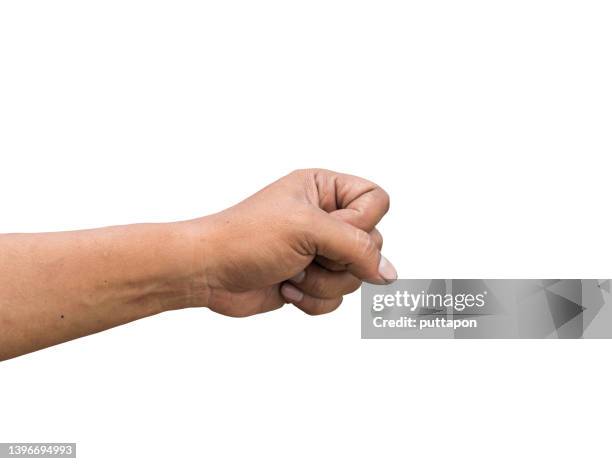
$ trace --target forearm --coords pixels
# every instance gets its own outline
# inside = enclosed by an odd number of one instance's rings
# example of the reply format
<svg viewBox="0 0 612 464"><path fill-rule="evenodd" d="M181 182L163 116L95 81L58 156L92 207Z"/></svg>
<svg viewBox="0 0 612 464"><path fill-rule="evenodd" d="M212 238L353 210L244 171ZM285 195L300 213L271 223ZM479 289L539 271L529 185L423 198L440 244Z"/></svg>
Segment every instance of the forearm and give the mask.
<svg viewBox="0 0 612 464"><path fill-rule="evenodd" d="M141 224L72 232L0 235L0 360L12 357L106 329L167 310L206 304L206 287L199 260L204 258L195 248L194 222L180 222L167 224Z"/></svg>
<svg viewBox="0 0 612 464"><path fill-rule="evenodd" d="M389 209L389 196L377 185L361 178L319 169L307 169L293 172L232 207L204 218L167 224L141 224L72 232L0 235L0 360L12 357L106 329L167 310L188 307L206 307L226 316L245 317L280 308L289 302L311 316L325 314L339 307L343 296L357 290L363 281L385 285L398 278L395 269L381 254L382 237L375 226Z"/></svg>

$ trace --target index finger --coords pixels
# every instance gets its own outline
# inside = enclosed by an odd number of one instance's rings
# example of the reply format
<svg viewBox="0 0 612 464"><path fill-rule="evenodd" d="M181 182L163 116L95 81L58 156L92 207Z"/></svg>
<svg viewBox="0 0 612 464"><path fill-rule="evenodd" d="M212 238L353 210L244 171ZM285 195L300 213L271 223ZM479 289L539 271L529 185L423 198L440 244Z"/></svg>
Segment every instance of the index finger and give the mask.
<svg viewBox="0 0 612 464"><path fill-rule="evenodd" d="M366 179L346 174L325 170L316 170L315 179L319 195L319 204L320 208L341 220L369 233L389 210L390 202L389 195L378 185Z"/></svg>

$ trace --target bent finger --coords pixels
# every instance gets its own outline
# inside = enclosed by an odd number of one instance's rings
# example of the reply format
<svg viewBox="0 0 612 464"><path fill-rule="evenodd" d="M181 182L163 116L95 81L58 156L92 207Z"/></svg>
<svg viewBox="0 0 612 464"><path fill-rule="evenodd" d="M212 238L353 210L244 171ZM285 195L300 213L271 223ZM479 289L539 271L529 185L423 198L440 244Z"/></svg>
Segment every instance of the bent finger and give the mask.
<svg viewBox="0 0 612 464"><path fill-rule="evenodd" d="M321 266L326 269L330 271L345 271L347 268L345 264L341 264L333 261L325 257L321 256L317 256L315 261ZM383 243L383 239L382 234L375 227L369 234L379 251L382 249Z"/></svg>
<svg viewBox="0 0 612 464"><path fill-rule="evenodd" d="M327 170L316 170L315 179L319 196L319 205L323 210L352 225L368 232L372 230L389 210L390 204L390 198L386 191L376 184L368 180L359 177Z"/></svg>
<svg viewBox="0 0 612 464"><path fill-rule="evenodd" d="M314 263L305 268L307 269L290 280L292 284L304 293L315 297L328 299L335 298L354 292L361 286L361 281L356 277L347 271L333 272L328 270Z"/></svg>
<svg viewBox="0 0 612 464"><path fill-rule="evenodd" d="M337 219L321 211L315 219L317 227L311 232L316 248L316 253L340 264L346 264L347 270L360 279L375 284L386 284L397 279L397 272L391 263L381 255L374 241L369 234L347 223Z"/></svg>
<svg viewBox="0 0 612 464"><path fill-rule="evenodd" d="M342 302L342 297L330 299L317 298L306 294L301 291L293 285L289 283L283 283L280 290L285 300L310 315L322 315L333 311L339 307Z"/></svg>

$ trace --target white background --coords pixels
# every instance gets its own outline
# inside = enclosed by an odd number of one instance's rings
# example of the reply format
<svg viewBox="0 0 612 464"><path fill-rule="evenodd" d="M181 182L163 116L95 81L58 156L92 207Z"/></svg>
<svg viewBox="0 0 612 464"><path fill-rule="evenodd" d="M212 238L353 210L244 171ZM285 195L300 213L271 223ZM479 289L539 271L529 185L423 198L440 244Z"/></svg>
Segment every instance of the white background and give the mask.
<svg viewBox="0 0 612 464"><path fill-rule="evenodd" d="M404 278L495 277L612 277L610 194L612 106L612 9L606 1L256 1L171 2L3 1L0 6L0 232L76 229L123 223L169 221L200 216L225 208L294 168L324 167L368 177L385 187L392 196L392 209L381 225L387 254ZM239 321L201 309L174 311L0 364L0 441L78 441L78 462L336 463L341 462L610 462L609 433L612 347L609 341L453 341L360 340L359 294L354 294L333 314L313 319L291 308Z"/></svg>

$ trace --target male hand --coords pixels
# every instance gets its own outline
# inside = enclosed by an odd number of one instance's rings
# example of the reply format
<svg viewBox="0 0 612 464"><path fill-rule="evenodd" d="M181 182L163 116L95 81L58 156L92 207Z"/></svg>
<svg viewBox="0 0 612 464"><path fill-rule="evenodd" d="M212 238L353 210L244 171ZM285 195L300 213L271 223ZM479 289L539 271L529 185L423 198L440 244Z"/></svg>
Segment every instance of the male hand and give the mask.
<svg viewBox="0 0 612 464"><path fill-rule="evenodd" d="M398 275L390 262L381 255L382 237L375 226L389 209L389 198L386 192L373 183L361 178L320 169L294 171L240 203L218 214L192 221L198 261L203 268L193 285L194 293L202 297L202 305L225 315L241 317L276 309L289 302L311 315L325 314L336 309L342 301L342 296L358 289L363 281L384 285L396 279Z"/></svg>
<svg viewBox="0 0 612 464"><path fill-rule="evenodd" d="M239 204L220 213L194 220L160 224L136 224L79 231L25 234L0 234L0 361L168 310L204 306L229 316L246 316L278 308L288 302L313 315L327 313L338 307L344 295L357 289L363 280L383 285L397 278L396 270L380 253L383 238L374 227L389 208L388 195L375 184L359 178L329 171L313 169L293 172Z"/></svg>

